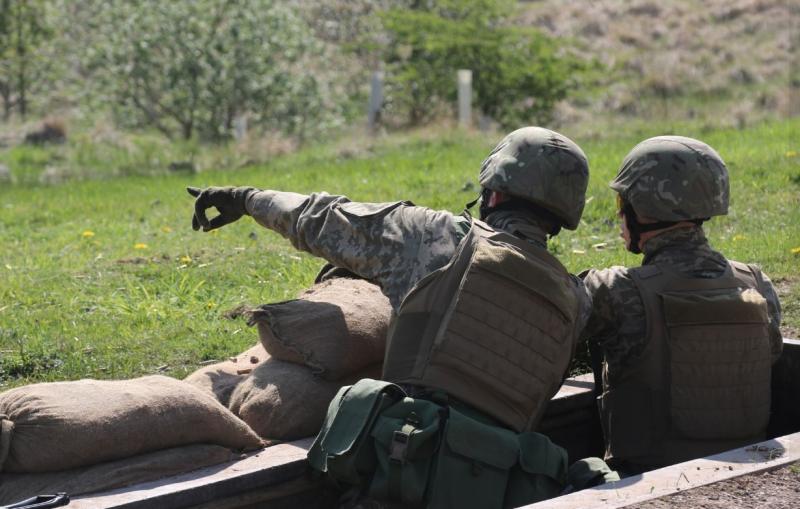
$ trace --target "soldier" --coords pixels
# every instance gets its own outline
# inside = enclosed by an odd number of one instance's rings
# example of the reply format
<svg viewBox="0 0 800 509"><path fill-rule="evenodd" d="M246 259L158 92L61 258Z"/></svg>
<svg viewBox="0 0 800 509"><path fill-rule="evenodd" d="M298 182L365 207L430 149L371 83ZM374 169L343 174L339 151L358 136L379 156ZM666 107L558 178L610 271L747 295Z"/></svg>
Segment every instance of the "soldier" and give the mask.
<svg viewBox="0 0 800 509"><path fill-rule="evenodd" d="M545 406L561 385L579 334L592 308L583 284L547 252L546 239L564 228L576 229L584 207L588 175L587 159L579 147L565 136L539 127L526 127L507 135L484 161L479 178L482 188L479 220L401 202L376 204L352 202L344 197L322 193L307 195L242 187L188 189L196 199L193 227L207 232L250 214L260 225L282 234L298 249L307 251L379 285L390 301L394 311L384 363L383 379L400 384L408 395L421 399L445 396L448 406L488 425L518 432L533 430ZM205 210L215 206L221 214L208 221ZM547 468L562 469L556 452ZM518 458L516 437L513 433L512 465ZM462 486L452 494L467 497L469 490ZM490 456L503 445L486 444ZM501 503L506 482L499 484ZM397 450L405 450L406 443L397 443ZM420 415L408 421L416 425Z"/></svg>
<svg viewBox="0 0 800 509"><path fill-rule="evenodd" d="M778 359L783 345L780 332L780 305L771 282L757 267L729 260L711 248L702 228L704 220L728 213L729 189L728 172L722 159L711 147L697 140L676 136L660 136L642 142L628 154L610 187L618 193L618 214L627 251L645 254L640 268L613 267L580 274L593 297L593 312L581 338L588 341L595 360L603 356L600 410L606 442L606 459L613 468L632 474L725 450L763 439L769 417L771 364Z"/></svg>

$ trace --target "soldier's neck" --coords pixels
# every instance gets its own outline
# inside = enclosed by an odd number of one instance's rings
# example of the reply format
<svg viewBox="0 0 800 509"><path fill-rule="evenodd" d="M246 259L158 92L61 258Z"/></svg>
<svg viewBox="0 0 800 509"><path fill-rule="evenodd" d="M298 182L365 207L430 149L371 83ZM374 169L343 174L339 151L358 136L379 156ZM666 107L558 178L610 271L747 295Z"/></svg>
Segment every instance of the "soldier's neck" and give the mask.
<svg viewBox="0 0 800 509"><path fill-rule="evenodd" d="M497 211L489 214L484 221L495 229L500 230L523 239L546 249L547 243L547 235L545 230L539 222L534 216L520 213L515 211Z"/></svg>

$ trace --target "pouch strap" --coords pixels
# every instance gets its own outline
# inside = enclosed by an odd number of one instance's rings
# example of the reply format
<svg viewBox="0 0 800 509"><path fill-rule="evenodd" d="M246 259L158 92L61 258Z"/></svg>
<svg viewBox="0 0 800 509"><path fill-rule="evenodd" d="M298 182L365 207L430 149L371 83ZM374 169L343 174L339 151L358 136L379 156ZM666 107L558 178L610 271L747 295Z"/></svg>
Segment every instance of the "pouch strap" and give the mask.
<svg viewBox="0 0 800 509"><path fill-rule="evenodd" d="M409 440L412 433L417 430L416 424L411 421L413 414L412 413L400 430L394 431L390 448L389 465L388 492L391 500L403 500L403 467L406 461L408 445Z"/></svg>

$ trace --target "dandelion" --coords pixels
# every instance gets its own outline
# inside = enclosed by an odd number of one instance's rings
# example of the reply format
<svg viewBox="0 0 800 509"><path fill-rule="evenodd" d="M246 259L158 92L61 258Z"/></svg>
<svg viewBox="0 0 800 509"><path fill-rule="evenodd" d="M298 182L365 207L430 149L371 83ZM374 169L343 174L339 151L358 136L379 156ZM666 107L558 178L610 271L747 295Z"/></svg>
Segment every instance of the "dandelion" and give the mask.
<svg viewBox="0 0 800 509"><path fill-rule="evenodd" d="M213 309L215 306L216 308L216 303L213 301L208 301L206 305L206 307L209 309Z"/></svg>
<svg viewBox="0 0 800 509"><path fill-rule="evenodd" d="M193 261L191 257L187 255L183 255L185 256L180 257L179 261L182 263L187 264L191 263Z"/></svg>
<svg viewBox="0 0 800 509"><path fill-rule="evenodd" d="M746 239L746 236L742 234L737 234L731 239L735 242L741 241Z"/></svg>
<svg viewBox="0 0 800 509"><path fill-rule="evenodd" d="M788 157L792 158L793 157L797 157L798 153L798 152L794 150L790 150L785 153L785 156Z"/></svg>
<svg viewBox="0 0 800 509"><path fill-rule="evenodd" d="M89 230L85 230L81 234L83 238L91 238L95 236L95 234L93 231Z"/></svg>
<svg viewBox="0 0 800 509"><path fill-rule="evenodd" d="M170 233L173 231L171 227L167 226L162 226L161 231L164 233Z"/></svg>
<svg viewBox="0 0 800 509"><path fill-rule="evenodd" d="M134 249L141 250L147 249L150 247L145 243L137 243L135 244L134 245Z"/></svg>
<svg viewBox="0 0 800 509"><path fill-rule="evenodd" d="M800 255L800 247L796 247L791 249L791 253L794 255Z"/></svg>

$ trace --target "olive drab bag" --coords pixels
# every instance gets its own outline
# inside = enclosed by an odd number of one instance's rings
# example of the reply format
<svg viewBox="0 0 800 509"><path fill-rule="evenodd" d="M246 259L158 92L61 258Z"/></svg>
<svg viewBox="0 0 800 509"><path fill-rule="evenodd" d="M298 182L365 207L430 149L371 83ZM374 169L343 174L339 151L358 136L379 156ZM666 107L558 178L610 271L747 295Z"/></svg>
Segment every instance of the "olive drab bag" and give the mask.
<svg viewBox="0 0 800 509"><path fill-rule="evenodd" d="M548 401L557 392L574 350L575 326L579 303L571 277L559 261L543 248L504 232L496 231L481 221L472 219L471 229L449 263L421 280L403 301L390 328L384 364L384 379L443 391L518 432L534 429Z"/></svg>
<svg viewBox="0 0 800 509"><path fill-rule="evenodd" d="M769 419L770 404L771 357L768 328L769 321L766 300L758 291L762 279L758 269L736 262L730 262L727 272L719 278L687 278L657 265L643 266L630 271L643 299L648 325L646 347L640 358L622 373L605 372L604 386L610 388L601 397L601 413L608 446L607 456L645 465L656 466L670 464L730 449L762 439Z"/></svg>
<svg viewBox="0 0 800 509"><path fill-rule="evenodd" d="M536 433L517 434L510 430L488 424L447 405L445 396L431 400L407 397L399 387L391 383L365 379L350 387L343 388L331 403L324 425L309 451L308 457L311 467L342 487L360 487L363 496L402 503L406 507L448 508L501 508L522 505L558 495L565 485L567 468L566 450L552 444L547 437Z"/></svg>

